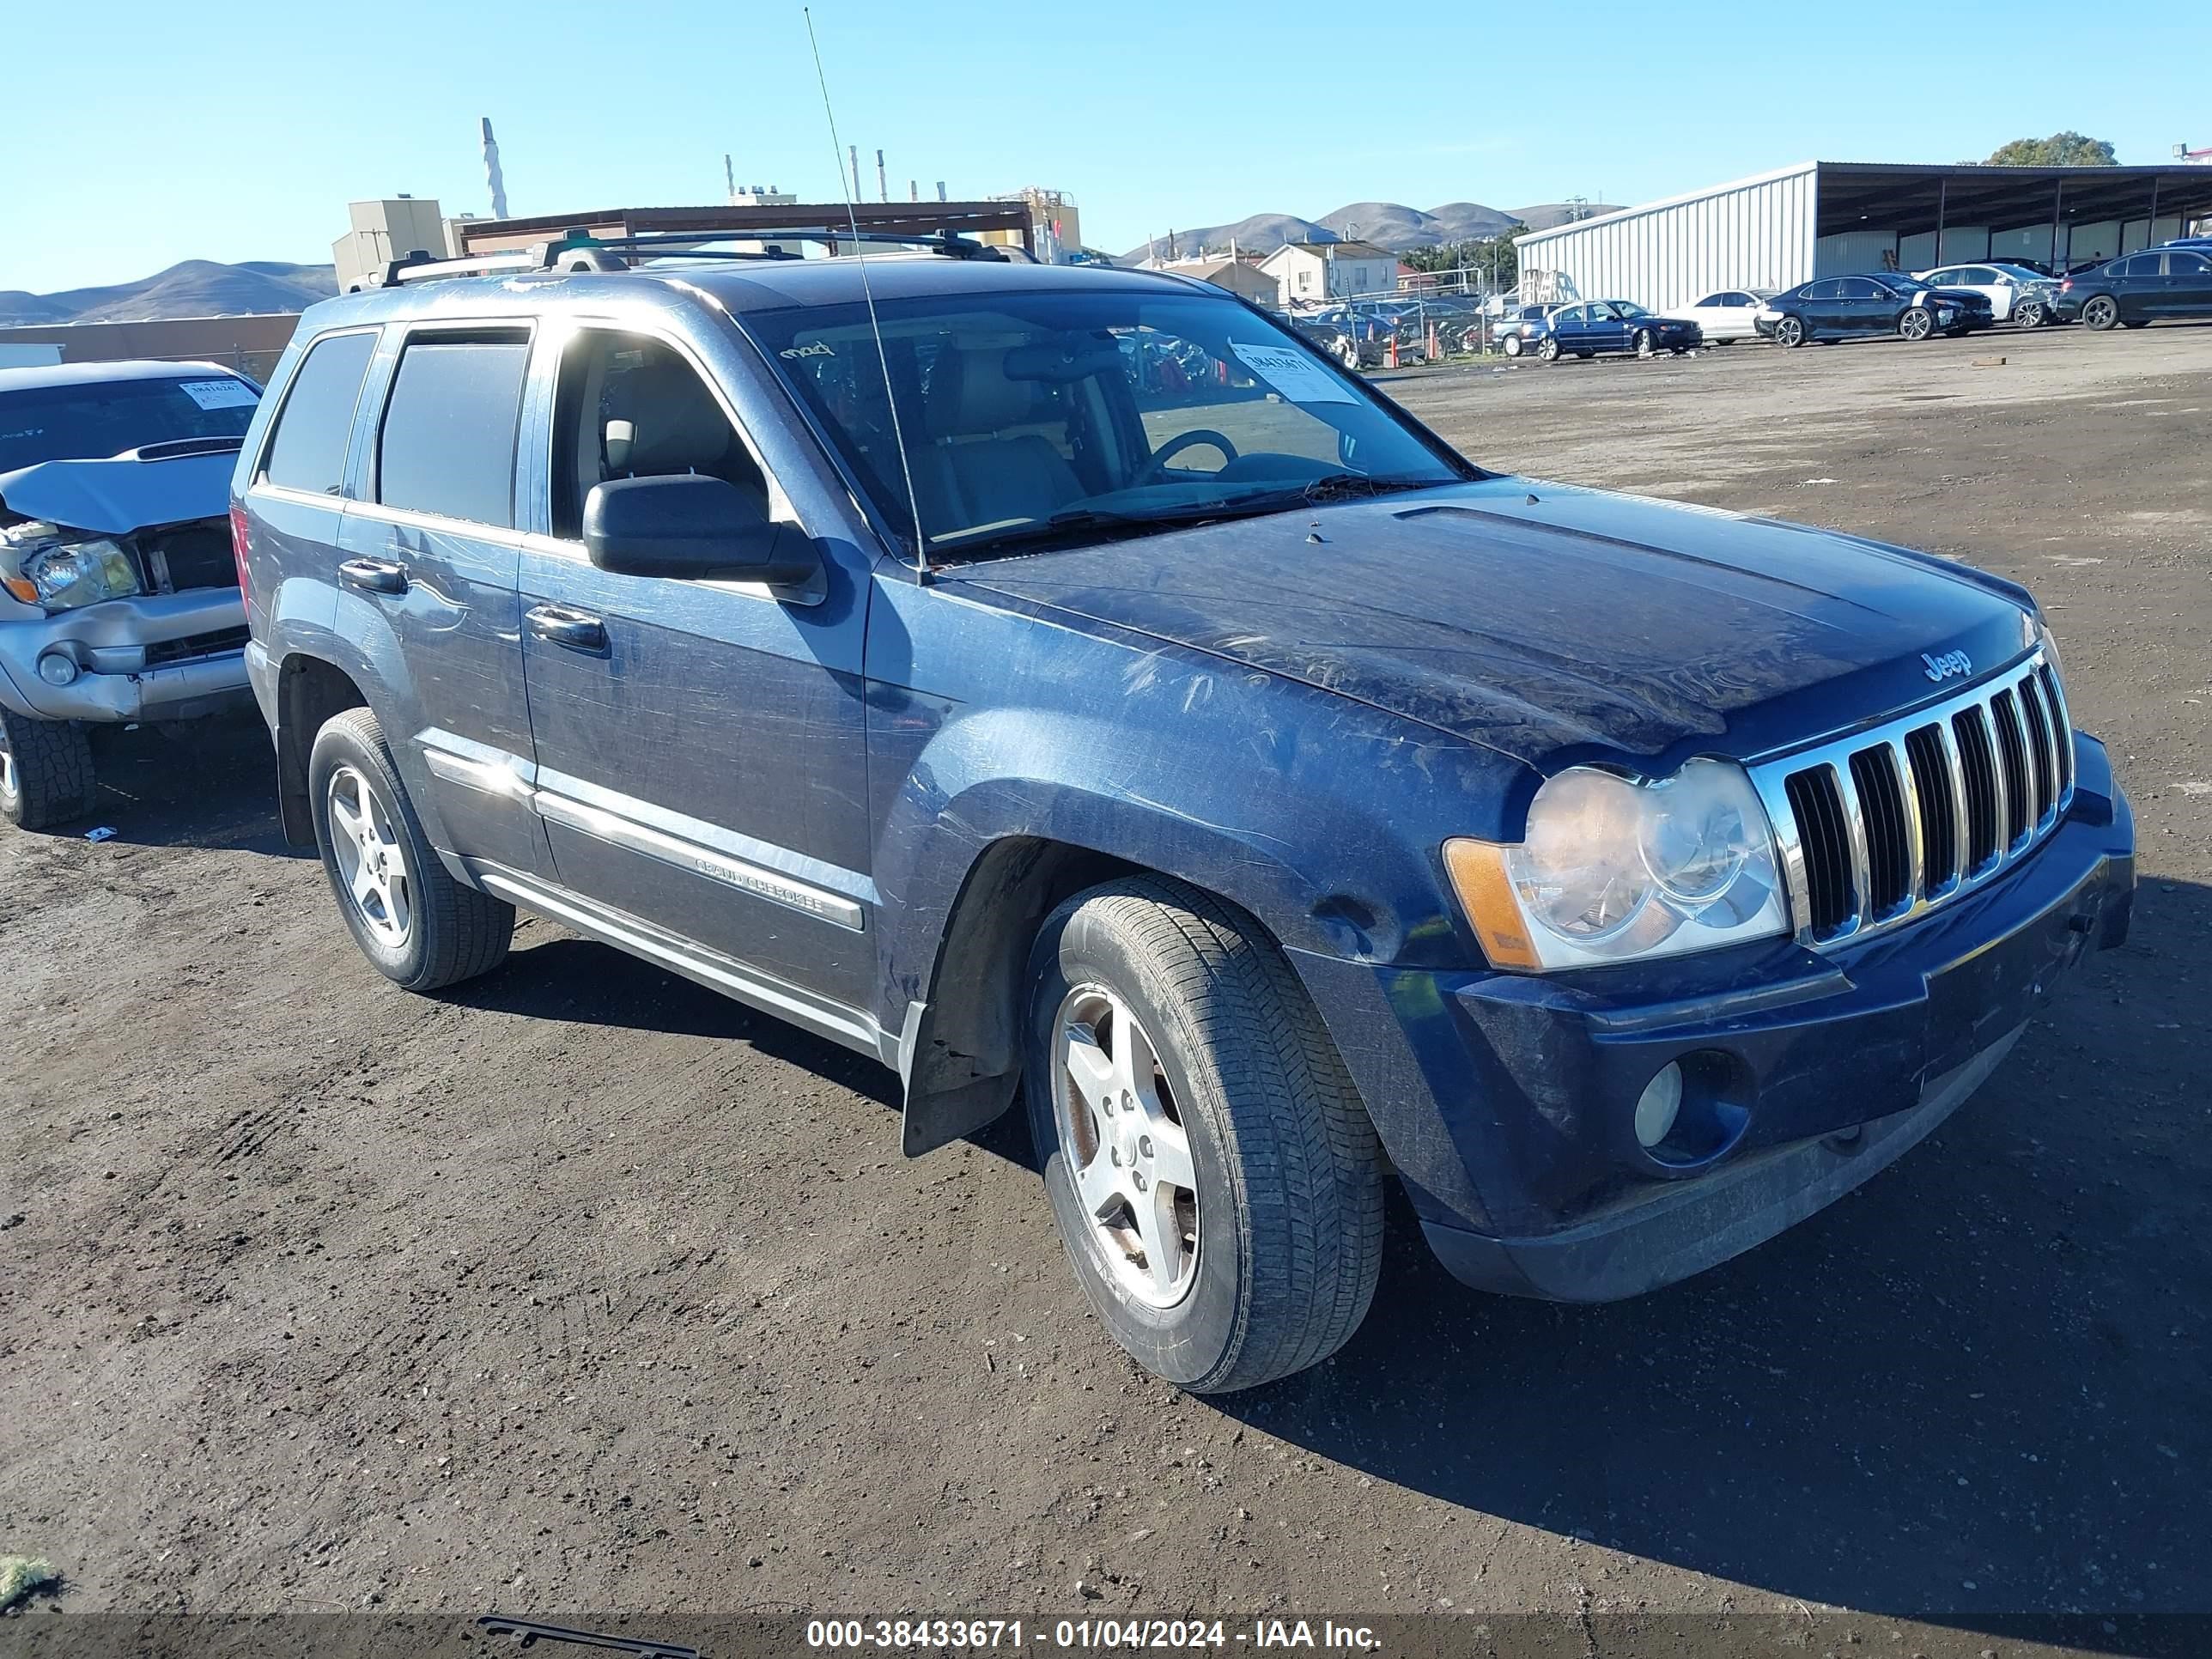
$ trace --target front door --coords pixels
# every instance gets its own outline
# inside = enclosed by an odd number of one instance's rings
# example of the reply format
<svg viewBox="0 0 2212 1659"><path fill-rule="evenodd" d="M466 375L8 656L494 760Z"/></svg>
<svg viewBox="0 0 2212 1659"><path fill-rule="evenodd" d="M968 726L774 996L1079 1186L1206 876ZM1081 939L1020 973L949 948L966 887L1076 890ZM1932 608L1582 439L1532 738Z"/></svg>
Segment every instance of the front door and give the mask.
<svg viewBox="0 0 2212 1659"><path fill-rule="evenodd" d="M872 1007L873 952L866 915L872 903L861 661L867 581L831 550L816 592L789 595L745 584L616 574L592 565L580 540L584 502L593 485L611 478L700 472L757 494L775 518L793 519L702 368L676 344L653 336L586 325L571 337L555 363L545 532L526 542L521 572L522 635L538 769L538 799L558 882L584 897L740 963L757 974L850 1007Z"/></svg>
<svg viewBox="0 0 2212 1659"><path fill-rule="evenodd" d="M349 504L340 529L337 629L349 637L374 641L388 628L399 649L386 668L386 717L402 726L385 732L416 790L431 804L429 834L443 850L532 872L541 866L543 841L526 800L532 746L518 626L517 576L520 539L514 516L516 443L530 331L518 328L393 331L370 374L366 395L380 410L361 498Z"/></svg>
<svg viewBox="0 0 2212 1659"><path fill-rule="evenodd" d="M2212 259L2199 252L2172 248L2166 252L2168 303L2172 309L2170 314L2200 317L2212 313Z"/></svg>

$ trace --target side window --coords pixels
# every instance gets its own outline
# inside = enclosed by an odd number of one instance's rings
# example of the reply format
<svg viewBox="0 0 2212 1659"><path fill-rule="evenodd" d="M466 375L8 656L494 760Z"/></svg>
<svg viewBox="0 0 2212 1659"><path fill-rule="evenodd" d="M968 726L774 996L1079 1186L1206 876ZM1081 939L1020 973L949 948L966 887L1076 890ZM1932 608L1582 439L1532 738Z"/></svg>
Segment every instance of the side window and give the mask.
<svg viewBox="0 0 2212 1659"><path fill-rule="evenodd" d="M377 500L387 506L503 528L513 526L514 470L521 389L529 347L526 336L503 334L462 338L416 337L404 349L384 416L380 440Z"/></svg>
<svg viewBox="0 0 2212 1659"><path fill-rule="evenodd" d="M1721 307L1729 303L1729 295L1717 294L1709 295L1697 302L1698 308L1709 308Z"/></svg>
<svg viewBox="0 0 2212 1659"><path fill-rule="evenodd" d="M2173 251L2166 253L2167 274L2199 276L2212 269L2212 261L2208 261L2203 255L2188 252Z"/></svg>
<svg viewBox="0 0 2212 1659"><path fill-rule="evenodd" d="M2136 255L2120 262L2112 268L2114 275L2124 276L2146 276L2158 274L2158 255Z"/></svg>
<svg viewBox="0 0 2212 1659"><path fill-rule="evenodd" d="M1820 301L1834 300L1842 296L1844 284L1833 279L1811 283L1802 292L1802 298L1808 301Z"/></svg>
<svg viewBox="0 0 2212 1659"><path fill-rule="evenodd" d="M316 343L308 351L287 392L264 459L261 477L272 485L337 496L343 490L348 444L362 386L376 343L377 335L373 331L329 337Z"/></svg>
<svg viewBox="0 0 2212 1659"><path fill-rule="evenodd" d="M587 328L578 333L563 358L556 400L552 458L552 533L570 541L580 537L585 500L594 485L610 479L694 473L719 477L754 495L766 513L769 501L767 481L708 386L680 353L654 337ZM881 402L880 372L858 388L863 396L870 385Z"/></svg>

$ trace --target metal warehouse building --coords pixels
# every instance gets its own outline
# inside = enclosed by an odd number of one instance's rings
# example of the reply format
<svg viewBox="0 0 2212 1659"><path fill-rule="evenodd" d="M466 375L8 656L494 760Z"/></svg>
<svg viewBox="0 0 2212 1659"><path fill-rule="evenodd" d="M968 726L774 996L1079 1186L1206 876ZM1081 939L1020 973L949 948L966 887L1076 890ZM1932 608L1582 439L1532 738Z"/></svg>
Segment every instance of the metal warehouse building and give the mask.
<svg viewBox="0 0 2212 1659"><path fill-rule="evenodd" d="M1818 276L1895 268L1907 271L1964 261L2029 259L2054 267L2109 258L2180 234L2185 222L2212 215L2212 166L2025 167L1972 165L1916 166L1813 161L1517 238L1523 273L1558 272L1581 298L1623 298L1656 308L1728 287L1784 289Z"/></svg>

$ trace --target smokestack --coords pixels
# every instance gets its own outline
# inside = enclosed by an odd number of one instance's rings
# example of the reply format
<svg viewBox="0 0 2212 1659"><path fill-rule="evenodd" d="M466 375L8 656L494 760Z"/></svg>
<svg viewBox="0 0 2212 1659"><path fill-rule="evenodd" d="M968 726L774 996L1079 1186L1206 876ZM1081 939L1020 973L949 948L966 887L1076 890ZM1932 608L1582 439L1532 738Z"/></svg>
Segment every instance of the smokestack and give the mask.
<svg viewBox="0 0 2212 1659"><path fill-rule="evenodd" d="M884 152L879 148L876 153L876 159L878 175L879 199L887 204L889 199Z"/></svg>
<svg viewBox="0 0 2212 1659"><path fill-rule="evenodd" d="M909 194L910 201L919 202L918 180L909 179Z"/></svg>
<svg viewBox="0 0 2212 1659"><path fill-rule="evenodd" d="M481 118L482 149L492 216L497 220L508 217L508 205L498 148L489 117Z"/></svg>
<svg viewBox="0 0 2212 1659"><path fill-rule="evenodd" d="M946 185L945 181L940 180L936 183L937 199L941 203L947 201Z"/></svg>
<svg viewBox="0 0 2212 1659"><path fill-rule="evenodd" d="M860 164L856 145L848 145L848 157L851 171L851 199L855 202L864 199L864 191Z"/></svg>
<svg viewBox="0 0 2212 1659"><path fill-rule="evenodd" d="M726 200L733 203L736 194L732 156L726 152L725 160L726 187Z"/></svg>

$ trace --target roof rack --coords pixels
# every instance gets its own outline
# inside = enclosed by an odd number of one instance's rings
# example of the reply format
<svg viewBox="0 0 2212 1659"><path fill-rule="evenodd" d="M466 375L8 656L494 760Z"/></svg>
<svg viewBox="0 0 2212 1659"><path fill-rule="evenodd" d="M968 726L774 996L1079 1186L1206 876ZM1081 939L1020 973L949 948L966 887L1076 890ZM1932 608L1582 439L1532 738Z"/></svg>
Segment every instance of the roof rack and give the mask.
<svg viewBox="0 0 2212 1659"><path fill-rule="evenodd" d="M632 258L782 262L803 257L781 248L721 249L704 245L735 241L761 244L800 240L816 241L832 247L854 243L895 245L956 259L1005 262L1006 252L951 233L911 234L805 227L746 228L739 230L652 234L601 239L578 229L563 237L517 250L439 260L420 249L388 263L370 286L383 287L443 278L544 271L617 271L633 269Z"/></svg>

